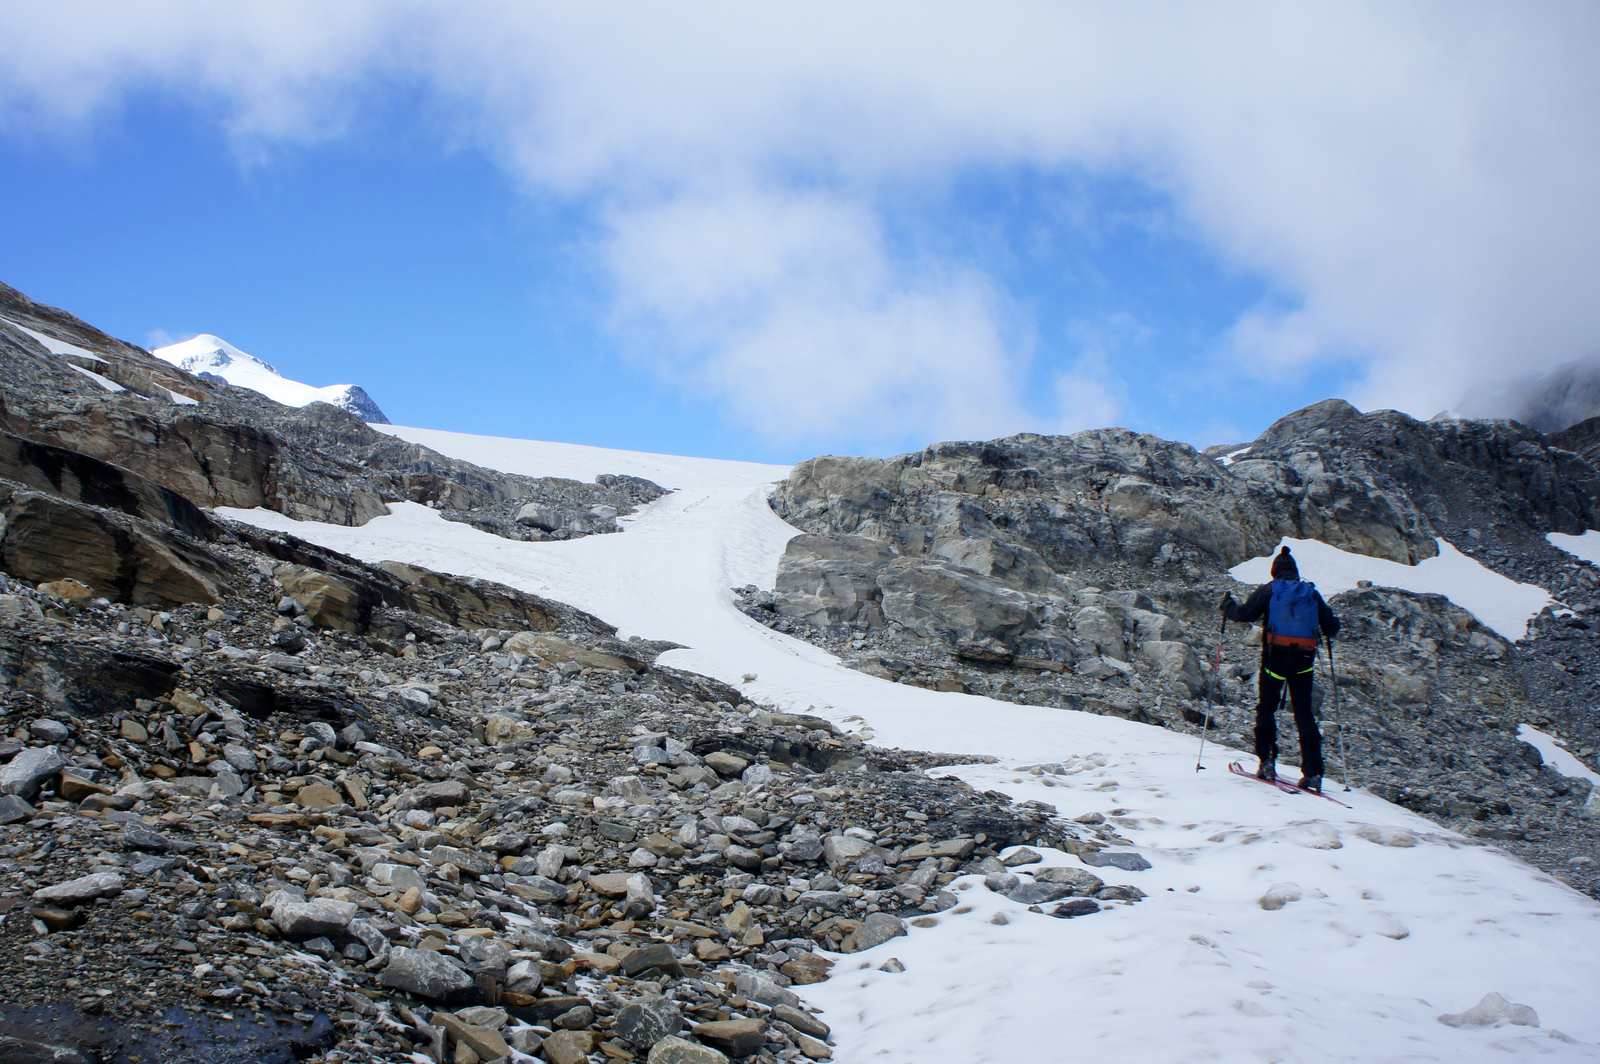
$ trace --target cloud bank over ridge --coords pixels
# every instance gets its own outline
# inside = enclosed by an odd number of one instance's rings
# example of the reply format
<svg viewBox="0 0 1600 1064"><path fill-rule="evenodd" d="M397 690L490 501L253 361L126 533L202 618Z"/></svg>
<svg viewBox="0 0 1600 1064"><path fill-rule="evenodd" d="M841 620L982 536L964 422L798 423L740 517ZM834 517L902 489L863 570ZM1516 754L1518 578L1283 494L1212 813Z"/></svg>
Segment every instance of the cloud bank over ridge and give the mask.
<svg viewBox="0 0 1600 1064"><path fill-rule="evenodd" d="M1600 353L1600 304L1590 293L1600 266L1600 63L1600 9L1589 3L1273 4L1076 6L1051 3L811 5L796 9L638 4L625 9L503 3L206 4L41 4L0 14L0 136L91 129L139 92L172 94L214 114L246 158L258 159L357 127L386 85L418 85L441 141L487 151L532 193L588 205L620 335L645 362L724 401L733 417L775 434L816 435L877 418L887 433L953 436L1074 428L1118 417L1129 393L1111 354L1095 351L1056 376L1050 410L1029 402L1023 384L1033 351L1027 311L972 264L904 253L885 225L886 208L907 188L935 186L976 170L1022 168L1130 175L1161 190L1224 264L1265 278L1282 299L1247 310L1219 342L1215 373L1267 376L1335 363L1351 367L1357 402L1430 414L1508 371L1547 368Z"/></svg>

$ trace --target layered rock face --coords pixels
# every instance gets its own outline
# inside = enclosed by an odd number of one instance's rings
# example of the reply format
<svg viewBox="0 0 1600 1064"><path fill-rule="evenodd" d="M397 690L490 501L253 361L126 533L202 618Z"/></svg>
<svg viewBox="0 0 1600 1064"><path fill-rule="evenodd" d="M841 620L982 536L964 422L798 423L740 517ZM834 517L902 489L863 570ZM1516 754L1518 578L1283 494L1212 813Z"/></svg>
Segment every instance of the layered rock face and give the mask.
<svg viewBox="0 0 1600 1064"><path fill-rule="evenodd" d="M985 443L952 443L890 460L819 458L801 464L771 498L776 513L811 534L791 541L777 578L776 612L811 624L904 629L968 655L1070 664L1093 655L1125 662L1147 643L1171 641L1176 631L1160 614L1189 610L1189 587L1274 548L1281 536L1316 539L1353 552L1411 564L1436 553L1435 536L1463 540L1469 550L1530 549L1552 565L1559 562L1542 542L1545 531L1580 531L1600 523L1600 475L1591 463L1510 422L1423 423L1393 412L1365 415L1333 400L1285 417L1251 445L1213 457L1179 444L1116 429L1060 437L1019 436ZM1148 593L1146 600L1104 594L1101 588Z"/></svg>
<svg viewBox="0 0 1600 1064"><path fill-rule="evenodd" d="M1432 556L1441 537L1493 570L1549 589L1563 604L1536 619L1526 640L1511 645L1443 598L1374 589L1343 595L1333 603L1348 625L1339 647L1341 710L1353 771L1400 801L1478 834L1511 841L1529 859L1570 876L1572 855L1600 843L1597 825L1584 815L1583 788L1542 769L1515 735L1518 722L1544 722L1593 757L1600 747L1600 660L1592 635L1600 626L1600 573L1546 543L1545 534L1600 527L1600 470L1580 449L1580 431L1553 440L1515 421L1419 421L1393 411L1364 414L1336 399L1287 415L1250 444L1198 450L1123 429L940 445L886 460L824 457L801 463L770 498L774 511L800 529L781 561L774 590L737 589L742 609L763 623L827 647L861 670L903 682L1192 729L1219 705L1233 740L1249 749L1256 638L1232 631L1217 674L1208 667L1219 642L1218 601L1225 590L1241 591L1226 569L1273 550L1281 537L1317 539L1352 552L1409 564ZM1292 725L1281 746L1294 761Z"/></svg>

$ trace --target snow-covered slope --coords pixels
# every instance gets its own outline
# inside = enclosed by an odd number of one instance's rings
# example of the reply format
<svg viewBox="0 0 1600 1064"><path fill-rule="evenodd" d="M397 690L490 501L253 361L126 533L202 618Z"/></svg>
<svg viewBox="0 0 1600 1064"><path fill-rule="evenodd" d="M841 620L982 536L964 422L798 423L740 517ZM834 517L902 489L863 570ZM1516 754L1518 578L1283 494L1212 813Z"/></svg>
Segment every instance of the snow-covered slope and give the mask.
<svg viewBox="0 0 1600 1064"><path fill-rule="evenodd" d="M1205 773L1195 773L1195 741L1172 732L1116 719L892 684L843 667L830 654L757 625L734 609L730 587L751 583L770 587L791 529L764 501L782 467L694 460L393 428L403 438L510 472L586 476L605 471L649 476L678 490L641 510L622 534L540 544L509 542L409 503L359 528L295 522L268 511L228 511L229 516L280 529L369 560L393 559L500 581L576 604L635 634L685 643L662 663L715 676L776 707L819 713L888 745L992 756L998 761L951 770L976 785L1053 806L1067 817L1113 809L1116 826L1154 864L1148 871L1095 870L1109 882L1136 885L1150 896L1137 906L1068 921L1030 912L970 879L959 881L964 904L873 950L842 957L829 982L798 989L834 1028L837 1060L855 1062L1021 1062L1084 1059L1155 1061L1586 1061L1599 1059L1600 904L1517 862L1366 794L1329 786L1355 808L1279 792L1224 771L1239 752L1208 747ZM1543 1026L1448 1027L1438 1017L1468 1010L1491 991L1534 1007ZM1273 911L1261 904L1269 893L1296 899ZM904 963L904 972L878 970L892 956Z"/></svg>
<svg viewBox="0 0 1600 1064"><path fill-rule="evenodd" d="M316 387L282 377L271 365L211 334L201 334L187 340L152 350L155 356L196 376L215 376L232 385L253 390L280 404L297 407L320 401L348 410L370 423L387 423L388 419L362 388L356 385L343 384Z"/></svg>

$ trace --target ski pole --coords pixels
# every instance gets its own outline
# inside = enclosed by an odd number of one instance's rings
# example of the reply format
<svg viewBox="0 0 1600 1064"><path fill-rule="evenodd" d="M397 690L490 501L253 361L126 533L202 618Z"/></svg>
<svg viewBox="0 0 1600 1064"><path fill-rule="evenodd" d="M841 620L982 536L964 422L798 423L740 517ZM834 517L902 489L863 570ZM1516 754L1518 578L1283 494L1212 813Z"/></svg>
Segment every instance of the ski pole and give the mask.
<svg viewBox="0 0 1600 1064"><path fill-rule="evenodd" d="M1201 742L1196 764L1196 772L1202 771L1204 767L1202 761L1207 734L1211 726L1216 691L1220 677L1220 665L1223 651L1226 625L1228 619L1225 612L1222 616L1218 642L1214 658L1212 680L1202 732Z"/></svg>
<svg viewBox="0 0 1600 1064"><path fill-rule="evenodd" d="M1352 790L1353 775L1347 756L1345 733L1338 712L1338 691L1332 638L1325 635L1324 639L1328 651L1331 697L1331 707L1335 725L1338 730L1339 748L1339 755L1345 778L1344 790L1348 792Z"/></svg>

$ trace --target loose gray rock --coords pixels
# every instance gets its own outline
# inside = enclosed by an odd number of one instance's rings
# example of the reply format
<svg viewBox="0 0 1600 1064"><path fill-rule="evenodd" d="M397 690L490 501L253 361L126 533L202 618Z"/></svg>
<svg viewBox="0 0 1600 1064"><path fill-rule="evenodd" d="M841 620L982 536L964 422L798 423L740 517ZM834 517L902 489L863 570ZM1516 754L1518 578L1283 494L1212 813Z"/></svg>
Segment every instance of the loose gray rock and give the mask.
<svg viewBox="0 0 1600 1064"><path fill-rule="evenodd" d="M1044 904L1072 896L1078 892L1070 884L1024 880L1003 893L1009 899L1023 905Z"/></svg>
<svg viewBox="0 0 1600 1064"><path fill-rule="evenodd" d="M15 594L0 594L0 622L13 626L31 622L43 622L43 612L40 606L29 598Z"/></svg>
<svg viewBox="0 0 1600 1064"><path fill-rule="evenodd" d="M103 897L120 894L124 888L124 879L119 873L103 872L86 875L67 882L36 890L32 896L34 901L52 905L72 906L85 903Z"/></svg>
<svg viewBox="0 0 1600 1064"><path fill-rule="evenodd" d="M630 1002L621 1009L614 1023L617 1035L637 1049L648 1050L663 1039L676 1034L683 1028L683 1017L676 1005L666 997L650 997Z"/></svg>
<svg viewBox="0 0 1600 1064"><path fill-rule="evenodd" d="M1081 855L1080 859L1086 864L1092 867L1111 867L1130 872L1148 870L1152 866L1142 855L1130 852L1095 851Z"/></svg>
<svg viewBox="0 0 1600 1064"><path fill-rule="evenodd" d="M356 915L357 906L352 903L323 898L303 902L283 901L272 910L272 922L285 937L296 940L343 934Z"/></svg>
<svg viewBox="0 0 1600 1064"><path fill-rule="evenodd" d="M402 796L399 804L401 809L432 809L459 806L466 802L468 792L465 784L457 780L446 780L421 786L408 791Z"/></svg>
<svg viewBox="0 0 1600 1064"><path fill-rule="evenodd" d="M25 748L0 770L0 794L17 796L30 801L36 797L43 783L58 773L67 765L56 746Z"/></svg>
<svg viewBox="0 0 1600 1064"><path fill-rule="evenodd" d="M8 825L21 822L30 819L35 813L34 807L21 798L14 795L0 796L0 826Z"/></svg>
<svg viewBox="0 0 1600 1064"><path fill-rule="evenodd" d="M647 1064L728 1064L728 1057L718 1050L675 1036L669 1036L655 1043L651 1049L647 1058Z"/></svg>
<svg viewBox="0 0 1600 1064"><path fill-rule="evenodd" d="M846 943L846 951L855 952L869 949L907 933L904 921L889 913L870 913ZM797 999L796 1001L789 1004L799 1004Z"/></svg>
<svg viewBox="0 0 1600 1064"><path fill-rule="evenodd" d="M1074 895L1090 896L1100 893L1105 883L1097 876L1082 869L1065 867L1039 869L1035 874L1035 881L1042 883L1059 884L1068 887Z"/></svg>
<svg viewBox="0 0 1600 1064"><path fill-rule="evenodd" d="M380 983L385 986L399 989L430 1000L441 1001L466 991L474 985L471 975L439 952L394 946L390 951L389 959L380 976Z"/></svg>
<svg viewBox="0 0 1600 1064"><path fill-rule="evenodd" d="M66 741L71 736L71 729L65 724L57 720L46 718L30 721L28 728L30 736L37 740L50 743L58 743Z"/></svg>

